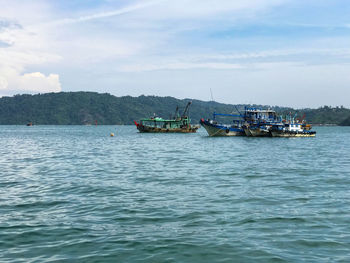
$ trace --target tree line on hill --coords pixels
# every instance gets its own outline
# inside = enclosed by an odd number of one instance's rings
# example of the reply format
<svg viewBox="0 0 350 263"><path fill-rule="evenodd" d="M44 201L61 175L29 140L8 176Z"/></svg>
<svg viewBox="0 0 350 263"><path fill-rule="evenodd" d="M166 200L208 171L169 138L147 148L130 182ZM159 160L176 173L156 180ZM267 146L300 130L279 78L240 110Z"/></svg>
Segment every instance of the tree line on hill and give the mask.
<svg viewBox="0 0 350 263"><path fill-rule="evenodd" d="M105 93L102 94L94 92L62 92L58 93L49 93L33 95L16 95L12 97L4 97L0 98L0 125L24 125L30 122L36 125L84 125L97 123L103 125L132 124L134 120L145 118L156 115L165 118L173 117L177 106L179 106L181 113L190 99L184 99L182 100L171 97L143 96L135 97L128 96L118 97ZM319 124L350 125L350 109L342 107L332 107L326 106L316 109L306 109L296 110L291 108L274 106L270 107L283 116L289 114L295 115L300 119L305 119L310 123ZM224 113L236 113L242 111L245 106L250 106L266 108L270 106L258 105L233 105L220 103L212 101L207 102L198 100L191 100L190 115L192 123L196 123L202 118L212 118L213 112Z"/></svg>

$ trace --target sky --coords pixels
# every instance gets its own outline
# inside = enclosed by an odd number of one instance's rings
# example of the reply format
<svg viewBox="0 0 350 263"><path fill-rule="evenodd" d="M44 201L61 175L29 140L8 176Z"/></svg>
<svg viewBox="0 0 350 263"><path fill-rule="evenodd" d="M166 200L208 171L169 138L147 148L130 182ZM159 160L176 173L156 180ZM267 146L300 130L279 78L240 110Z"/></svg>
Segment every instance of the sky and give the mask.
<svg viewBox="0 0 350 263"><path fill-rule="evenodd" d="M31 94L66 91L91 91L119 96L131 96L150 95L198 99L208 101L212 99L219 102L234 104L244 103L285 106L300 108L316 108L324 105L350 107L350 0L344 0L55 0L0 0L0 96L11 96L17 94Z"/></svg>

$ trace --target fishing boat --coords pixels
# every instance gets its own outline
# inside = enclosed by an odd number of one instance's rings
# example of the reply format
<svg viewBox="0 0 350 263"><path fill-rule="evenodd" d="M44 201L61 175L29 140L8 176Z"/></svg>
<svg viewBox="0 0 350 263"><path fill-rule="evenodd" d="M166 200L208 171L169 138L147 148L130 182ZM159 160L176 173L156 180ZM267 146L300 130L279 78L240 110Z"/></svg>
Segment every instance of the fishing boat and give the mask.
<svg viewBox="0 0 350 263"><path fill-rule="evenodd" d="M192 102L188 102L182 115L178 115L178 106L175 112L174 118L168 119L164 119L156 116L149 118L142 119L138 122L134 121L137 128L141 133L195 133L200 126L198 125L191 125L189 115L189 108Z"/></svg>
<svg viewBox="0 0 350 263"><path fill-rule="evenodd" d="M312 127L311 125L306 123L304 120L300 121L295 120L295 115L294 117L289 119L290 120L283 120L280 124L276 124L272 126L271 130L271 136L274 137L315 137L316 135L316 131L311 131Z"/></svg>
<svg viewBox="0 0 350 263"><path fill-rule="evenodd" d="M279 122L277 115L275 111L270 109L250 108L246 108L245 113L245 122L243 126L242 126L246 136L251 137L271 137L271 130L272 126Z"/></svg>
<svg viewBox="0 0 350 263"><path fill-rule="evenodd" d="M269 109L264 109L248 107L245 107L244 112L242 113L236 114L221 114L213 112L213 120L208 119L208 120L201 119L200 123L206 130L210 136L236 136L259 137L311 137L315 136L316 132L311 130L311 126L304 121L296 121L295 116L291 117L287 120L282 120L282 117L277 115L276 111ZM216 116L227 116L235 118L230 125L220 124L215 120Z"/></svg>
<svg viewBox="0 0 350 263"><path fill-rule="evenodd" d="M247 124L245 125L243 125L243 129L246 136L251 137L271 137L271 133L270 130L272 126L273 125L267 124L263 124L265 125L259 124L251 125Z"/></svg>
<svg viewBox="0 0 350 263"><path fill-rule="evenodd" d="M303 129L302 124L298 123L299 124L286 124L283 126L273 126L273 128L271 130L271 136L274 137L315 137L316 135L316 131L312 131Z"/></svg>
<svg viewBox="0 0 350 263"><path fill-rule="evenodd" d="M203 117L200 121L200 124L205 128L209 136L245 136L244 131L242 127L242 121L238 120L233 120L231 125L225 124L219 124L215 119L216 116L226 116L235 117L239 116L240 118L240 115L228 114L221 114L213 112L213 120L207 119L209 120L204 120Z"/></svg>
<svg viewBox="0 0 350 263"><path fill-rule="evenodd" d="M209 136L251 136L255 137L260 136L271 136L269 129L276 120L276 112L270 109L266 110L258 109L260 108L245 107L242 114L236 107L238 114L229 114L213 113L213 120L208 119L208 120L201 119L200 123L208 132ZM232 117L233 119L231 124L219 124L216 120L216 116L221 116Z"/></svg>

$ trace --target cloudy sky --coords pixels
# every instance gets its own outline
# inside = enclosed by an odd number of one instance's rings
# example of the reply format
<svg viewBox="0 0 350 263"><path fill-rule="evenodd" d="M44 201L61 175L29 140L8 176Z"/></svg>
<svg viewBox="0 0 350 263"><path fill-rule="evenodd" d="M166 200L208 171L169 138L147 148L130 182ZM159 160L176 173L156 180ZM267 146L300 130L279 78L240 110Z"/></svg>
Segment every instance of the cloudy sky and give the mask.
<svg viewBox="0 0 350 263"><path fill-rule="evenodd" d="M146 95L169 96L207 100L211 99L210 88L216 101L227 103L252 103L301 107L317 107L326 105L350 107L350 0L344 0L0 0L0 96L10 96L15 94L69 91L86 91L107 92L117 96L129 95L133 96Z"/></svg>

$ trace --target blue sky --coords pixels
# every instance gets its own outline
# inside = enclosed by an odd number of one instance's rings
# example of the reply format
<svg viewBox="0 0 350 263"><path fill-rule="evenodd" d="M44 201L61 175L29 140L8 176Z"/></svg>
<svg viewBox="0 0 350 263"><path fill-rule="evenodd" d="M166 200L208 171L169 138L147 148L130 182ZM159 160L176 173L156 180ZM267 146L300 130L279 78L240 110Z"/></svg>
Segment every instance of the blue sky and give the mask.
<svg viewBox="0 0 350 263"><path fill-rule="evenodd" d="M117 96L129 95L133 96L146 95L173 96L179 98L210 99L210 88L216 101L227 103L251 103L303 107L317 107L326 105L350 107L350 2L346 0L209 0L99 0L0 0L0 96L9 96L14 94L68 91L86 91L107 92Z"/></svg>

